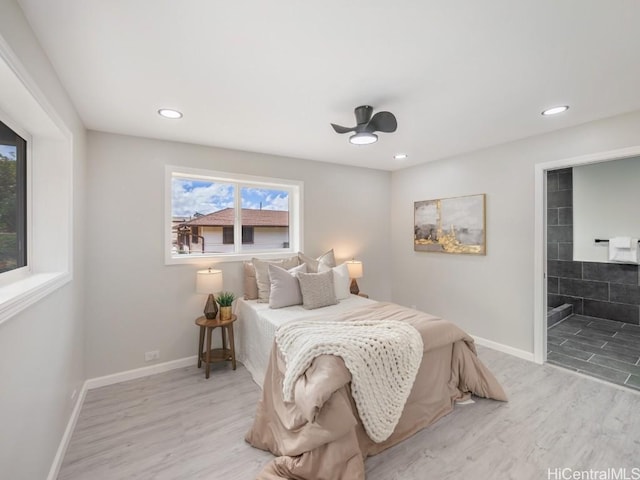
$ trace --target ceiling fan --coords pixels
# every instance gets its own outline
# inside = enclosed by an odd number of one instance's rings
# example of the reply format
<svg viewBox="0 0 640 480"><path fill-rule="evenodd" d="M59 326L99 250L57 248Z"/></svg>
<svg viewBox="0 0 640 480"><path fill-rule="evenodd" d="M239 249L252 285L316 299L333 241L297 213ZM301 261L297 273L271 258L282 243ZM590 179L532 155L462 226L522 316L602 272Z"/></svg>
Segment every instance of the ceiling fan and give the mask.
<svg viewBox="0 0 640 480"><path fill-rule="evenodd" d="M378 140L378 136L374 132L378 131L380 132L391 133L397 130L397 122L395 117L392 113L385 111L378 112L372 117L373 108L367 105L363 105L355 108L354 112L355 114L357 126L349 128L334 124L331 124L336 133L342 134L349 132L357 132L349 138L350 143L358 145L362 145L374 143Z"/></svg>

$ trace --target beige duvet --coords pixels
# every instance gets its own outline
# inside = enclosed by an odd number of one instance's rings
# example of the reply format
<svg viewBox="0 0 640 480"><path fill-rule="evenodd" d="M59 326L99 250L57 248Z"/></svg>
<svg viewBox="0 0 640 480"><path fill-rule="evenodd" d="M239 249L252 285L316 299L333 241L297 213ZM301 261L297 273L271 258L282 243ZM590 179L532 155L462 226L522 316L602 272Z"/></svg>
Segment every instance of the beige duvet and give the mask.
<svg viewBox="0 0 640 480"><path fill-rule="evenodd" d="M378 453L398 443L452 411L454 402L472 393L478 396L506 401L506 395L494 377L477 358L472 338L450 322L427 314L388 303L377 303L370 306L358 308L339 317L345 321L356 320L389 319L408 322L420 332L424 346L424 354L416 379L400 420L392 435L382 443L375 443L367 436L361 423L349 389L351 376L340 357L328 355L319 356L296 382L294 402L284 402L282 387L285 365L274 343L265 379L262 398L258 404L253 426L246 436L247 442L258 448L272 452L277 457L266 465L257 478L261 480L291 479L320 480L353 480L364 479L364 457Z"/></svg>

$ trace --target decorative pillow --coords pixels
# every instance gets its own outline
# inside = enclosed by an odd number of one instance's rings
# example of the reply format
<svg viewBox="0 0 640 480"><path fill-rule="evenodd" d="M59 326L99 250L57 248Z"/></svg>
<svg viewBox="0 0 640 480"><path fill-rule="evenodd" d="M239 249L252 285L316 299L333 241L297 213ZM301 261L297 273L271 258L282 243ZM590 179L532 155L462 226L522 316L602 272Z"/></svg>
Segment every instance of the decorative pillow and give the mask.
<svg viewBox="0 0 640 480"><path fill-rule="evenodd" d="M256 274L256 278L258 293L258 303L269 303L270 285L270 281L268 269L269 264L283 267L283 260L275 260L269 261L253 258L252 261Z"/></svg>
<svg viewBox="0 0 640 480"><path fill-rule="evenodd" d="M275 309L295 305L299 305L303 303L302 295L299 282L297 278L298 272L307 273L307 268L306 263L288 270L269 263L268 268L270 279L270 284L269 307Z"/></svg>
<svg viewBox="0 0 640 480"><path fill-rule="evenodd" d="M254 300L259 298L259 293L255 267L252 262L244 262L244 298L247 300ZM286 269L292 268L300 264L298 255L288 258L271 261L271 262L276 262L283 261L282 267ZM266 300L268 302L268 295ZM270 261L264 261L269 263Z"/></svg>
<svg viewBox="0 0 640 480"><path fill-rule="evenodd" d="M331 270L321 273L298 273L298 277L303 299L303 307L306 309L314 309L330 305L334 305L338 303L336 297L334 288L333 271Z"/></svg>
<svg viewBox="0 0 640 480"><path fill-rule="evenodd" d="M335 250L331 249L316 259L320 262L320 263L332 268L336 266L334 251Z"/></svg>
<svg viewBox="0 0 640 480"><path fill-rule="evenodd" d="M350 290L350 280L348 268L346 263L345 263L333 268L333 275L335 295L338 300L346 299L351 295Z"/></svg>
<svg viewBox="0 0 640 480"><path fill-rule="evenodd" d="M283 268L289 270L293 268L302 264L302 263L297 255L291 257L282 259L283 263Z"/></svg>
<svg viewBox="0 0 640 480"><path fill-rule="evenodd" d="M317 273L319 265L319 261L308 256L301 252L299 252L298 255L300 262L306 264L309 273Z"/></svg>
<svg viewBox="0 0 640 480"><path fill-rule="evenodd" d="M244 275L244 299L249 300L254 300L258 298L258 290L256 278L256 272L255 268L251 262L245 261L243 265Z"/></svg>
<svg viewBox="0 0 640 480"><path fill-rule="evenodd" d="M332 249L320 256L316 259L314 259L301 252L297 253L301 263L306 263L309 272L316 273L320 271L325 271L336 266L335 258L333 249Z"/></svg>

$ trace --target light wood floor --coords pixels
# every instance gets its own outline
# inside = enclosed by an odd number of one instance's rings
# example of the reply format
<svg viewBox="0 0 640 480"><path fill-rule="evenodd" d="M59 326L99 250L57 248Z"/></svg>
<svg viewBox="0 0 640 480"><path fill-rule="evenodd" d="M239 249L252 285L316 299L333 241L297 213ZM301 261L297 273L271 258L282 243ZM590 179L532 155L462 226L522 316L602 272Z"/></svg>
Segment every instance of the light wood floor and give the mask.
<svg viewBox="0 0 640 480"><path fill-rule="evenodd" d="M508 404L478 398L472 405L457 406L453 413L404 442L366 461L367 480L482 479L548 479L547 469L601 470L626 467L629 476L633 467L640 467L640 393L597 381L550 365L540 366L479 346L479 355L502 383L511 399ZM250 447L242 438L249 428L260 391L242 365L234 372L224 364L213 369L209 381L195 366L89 391L60 472L59 479L207 479L252 480L272 455Z"/></svg>

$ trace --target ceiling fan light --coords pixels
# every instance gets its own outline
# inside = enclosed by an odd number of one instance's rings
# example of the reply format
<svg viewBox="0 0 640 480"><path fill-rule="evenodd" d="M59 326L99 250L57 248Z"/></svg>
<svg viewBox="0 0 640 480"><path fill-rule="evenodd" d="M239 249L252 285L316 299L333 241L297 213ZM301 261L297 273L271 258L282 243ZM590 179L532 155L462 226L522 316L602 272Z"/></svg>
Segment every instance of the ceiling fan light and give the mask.
<svg viewBox="0 0 640 480"><path fill-rule="evenodd" d="M376 134L367 132L360 132L353 135L349 138L350 143L357 145L365 145L374 143L378 140L378 136Z"/></svg>

